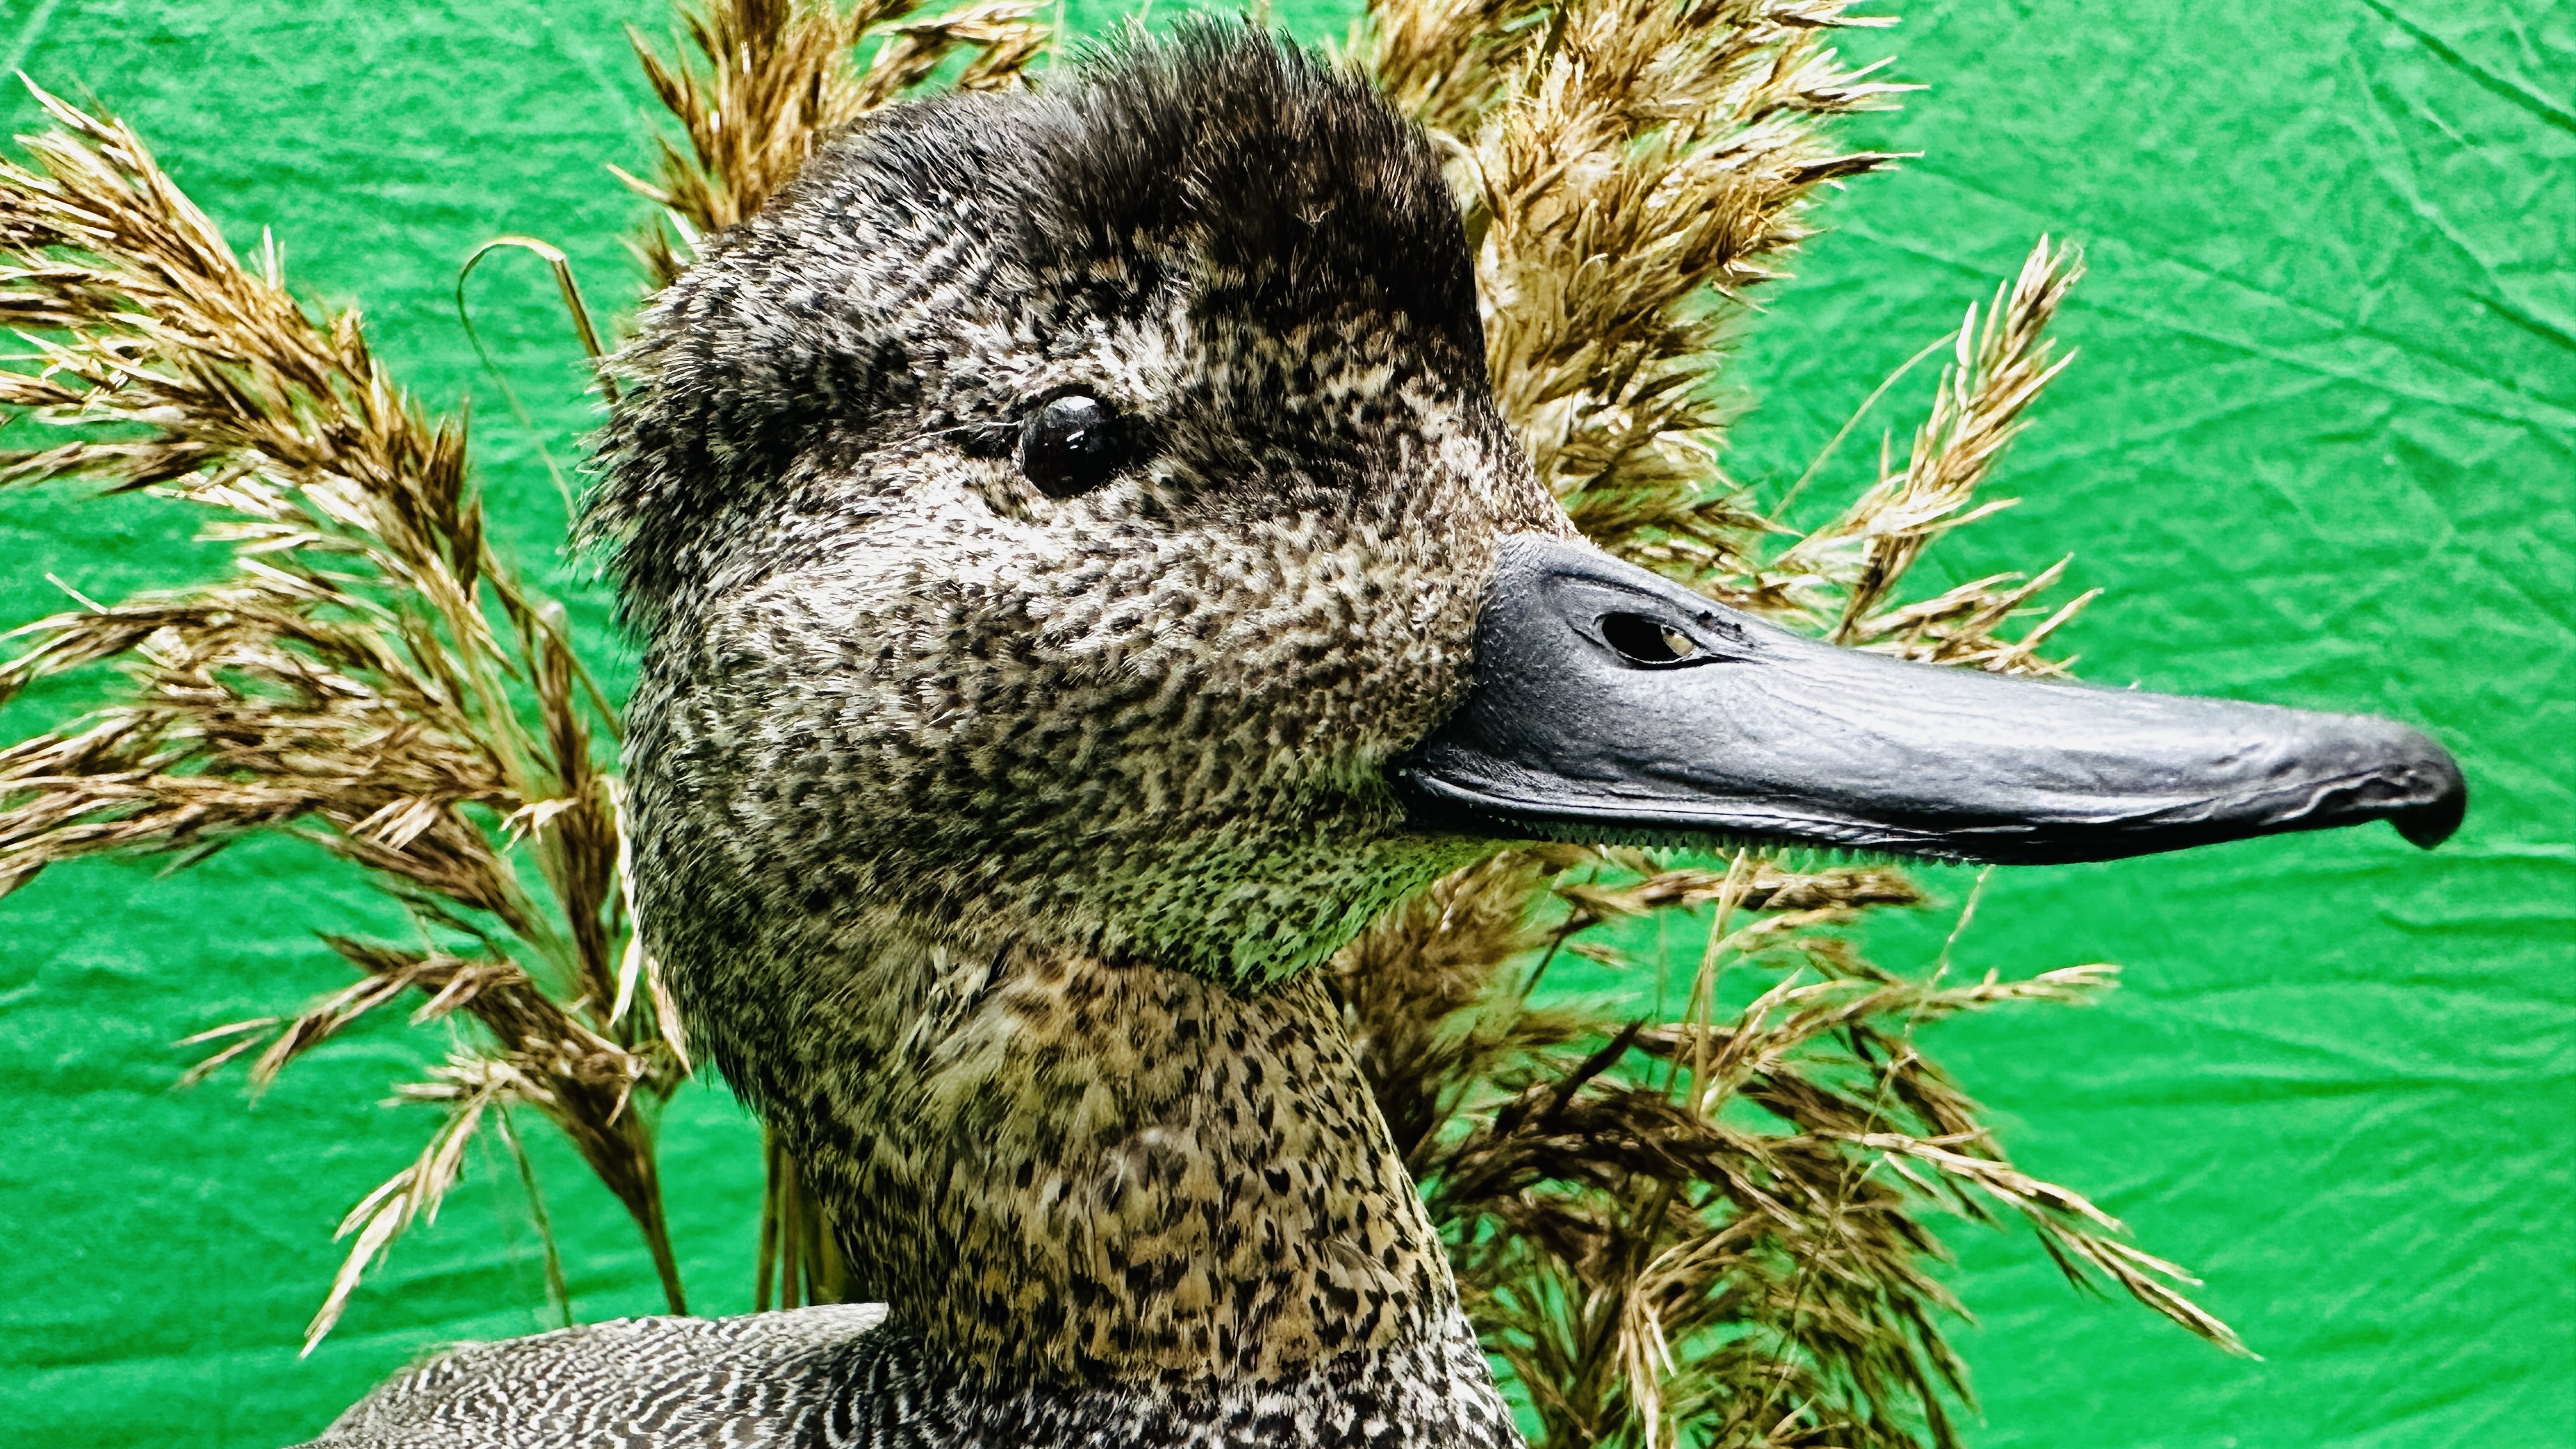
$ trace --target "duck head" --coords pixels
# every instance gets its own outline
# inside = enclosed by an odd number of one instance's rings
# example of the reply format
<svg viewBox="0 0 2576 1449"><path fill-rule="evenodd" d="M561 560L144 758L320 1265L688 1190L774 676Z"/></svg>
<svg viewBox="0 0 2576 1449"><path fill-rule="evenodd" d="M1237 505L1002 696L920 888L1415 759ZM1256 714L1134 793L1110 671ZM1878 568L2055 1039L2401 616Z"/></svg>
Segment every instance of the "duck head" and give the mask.
<svg viewBox="0 0 2576 1449"><path fill-rule="evenodd" d="M2387 816L2428 845L2459 819L2460 776L2429 738L2381 721L1937 671L1801 641L1584 545L1522 461L1488 393L1470 264L1454 207L1422 139L1361 88L1259 41L1210 32L1034 96L963 96L895 111L823 151L800 180L661 300L628 362L643 382L611 433L610 478L591 503L660 661L689 660L685 725L664 671L647 685L638 758L681 766L731 834L823 911L859 903L974 938L1037 932L1247 982L1316 962L1387 901L1491 841L1542 836L1801 842L1973 861L2089 860Z"/></svg>
<svg viewBox="0 0 2576 1449"><path fill-rule="evenodd" d="M1241 1150L1204 1148L1217 1076L1153 1085L1155 1062L1275 1008L1306 1024L1299 1091L1344 1095L1363 1231L1333 1291L1357 1306L1446 1291L1437 1253L1304 976L1389 902L1494 848L1531 837L1802 842L1969 860L2079 860L2387 816L2429 843L2459 815L2458 772L2423 735L2372 720L1965 675L1829 648L1740 615L1584 544L1520 455L1489 393L1470 260L1455 207L1425 140L1362 85L1252 33L1210 28L1130 50L1026 94L953 96L885 112L830 143L760 215L719 239L644 317L588 511L647 646L631 730L641 920L700 1038L744 1091L812 1156L871 1286L999 1364L1019 1349L993 1322L1054 1313L1027 1351L1071 1372L1242 1356L1233 1335L1299 1315L1225 1314L1226 1271L1199 1287L1186 1265L1237 1251L1223 1224L1186 1227L1187 1173L1212 1173L1223 1218L1339 1149L1268 1135ZM1165 1318L1061 1328L1062 1307L1148 1259L1166 1264ZM1054 1271L1013 1232L1107 1253L1093 1278L1022 1287ZM1260 1361L1322 1355L1380 1332L1343 1324ZM1266 1048L1237 1034L1207 1069L1246 1092L1233 1063ZM1338 1207L1279 1230L1322 1241L1353 1215ZM1158 1209L1120 1193L1157 1173L1176 1174ZM1098 1247L1129 1216L1162 1248Z"/></svg>

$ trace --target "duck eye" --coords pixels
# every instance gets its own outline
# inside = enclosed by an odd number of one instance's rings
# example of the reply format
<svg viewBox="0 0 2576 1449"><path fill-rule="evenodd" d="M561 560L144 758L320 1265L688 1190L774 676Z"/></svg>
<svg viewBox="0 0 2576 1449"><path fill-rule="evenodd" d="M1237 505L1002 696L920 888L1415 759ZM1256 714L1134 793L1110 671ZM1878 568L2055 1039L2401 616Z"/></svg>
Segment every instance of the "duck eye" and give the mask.
<svg viewBox="0 0 2576 1449"><path fill-rule="evenodd" d="M1020 460L1023 474L1049 497L1067 498L1089 491L1107 480L1124 460L1119 417L1108 405L1089 395L1075 394L1054 398L1028 417L1022 426Z"/></svg>
<svg viewBox="0 0 2576 1449"><path fill-rule="evenodd" d="M1600 621L1603 640L1632 663L1649 666L1675 664L1699 653L1699 645L1690 636L1655 619L1639 614L1619 613L1605 616Z"/></svg>

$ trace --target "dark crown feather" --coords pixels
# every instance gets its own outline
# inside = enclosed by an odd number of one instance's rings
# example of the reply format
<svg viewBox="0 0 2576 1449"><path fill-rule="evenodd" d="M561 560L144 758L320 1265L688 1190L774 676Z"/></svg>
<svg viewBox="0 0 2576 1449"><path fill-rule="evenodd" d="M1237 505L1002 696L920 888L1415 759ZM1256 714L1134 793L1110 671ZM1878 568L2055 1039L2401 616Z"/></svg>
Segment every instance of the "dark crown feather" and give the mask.
<svg viewBox="0 0 2576 1449"><path fill-rule="evenodd" d="M960 255L975 255L983 277L1053 278L1051 305L1066 320L1138 306L1174 279L1190 287L1194 306L1279 332L1327 316L1398 318L1423 370L1463 381L1481 376L1483 341L1460 219L1427 141L1365 82L1287 41L1239 23L1197 20L1160 39L1137 34L1086 55L1067 80L1008 95L951 95L899 107L862 121L825 146L758 216L708 244L703 260L659 298L612 367L634 379L601 440L602 479L584 502L583 541L607 547L631 612L658 618L681 588L714 568L745 510L767 506L797 470L824 469L911 434L974 426L977 398L958 388L941 296Z"/></svg>

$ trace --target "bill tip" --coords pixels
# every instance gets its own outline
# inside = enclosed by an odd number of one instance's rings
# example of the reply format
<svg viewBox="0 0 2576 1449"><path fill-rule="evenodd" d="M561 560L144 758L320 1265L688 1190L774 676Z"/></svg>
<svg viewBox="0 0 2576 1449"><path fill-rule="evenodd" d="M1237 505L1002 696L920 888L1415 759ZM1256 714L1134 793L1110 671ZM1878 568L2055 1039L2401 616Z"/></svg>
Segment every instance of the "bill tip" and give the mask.
<svg viewBox="0 0 2576 1449"><path fill-rule="evenodd" d="M2468 801L2468 791L2464 777L2452 756L2428 740L2429 755L2425 763L2432 778L2419 803L2390 817L2391 822L2404 839L2421 849L2430 850L2450 839L2463 823Z"/></svg>

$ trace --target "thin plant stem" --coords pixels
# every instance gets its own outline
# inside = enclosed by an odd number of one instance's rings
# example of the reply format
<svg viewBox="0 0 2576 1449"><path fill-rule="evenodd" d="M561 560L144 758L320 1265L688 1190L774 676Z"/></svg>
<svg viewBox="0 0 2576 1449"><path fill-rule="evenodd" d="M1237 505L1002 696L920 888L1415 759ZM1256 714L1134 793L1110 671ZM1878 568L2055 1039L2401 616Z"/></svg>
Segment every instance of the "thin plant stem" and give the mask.
<svg viewBox="0 0 2576 1449"><path fill-rule="evenodd" d="M1925 359L1951 344L1957 333L1955 329L1927 343L1882 379L1814 456L1808 465L1764 516L1775 522L1780 520L1807 486L1823 469L1842 443L1884 395Z"/></svg>
<svg viewBox="0 0 2576 1449"><path fill-rule="evenodd" d="M571 1327L575 1321L573 1306L562 1265L557 1238L530 1157L516 1129L511 1111L505 1107L496 1115L501 1136L514 1163L530 1209L532 1221L541 1243L545 1279L550 1303L557 1311L560 1327Z"/></svg>

